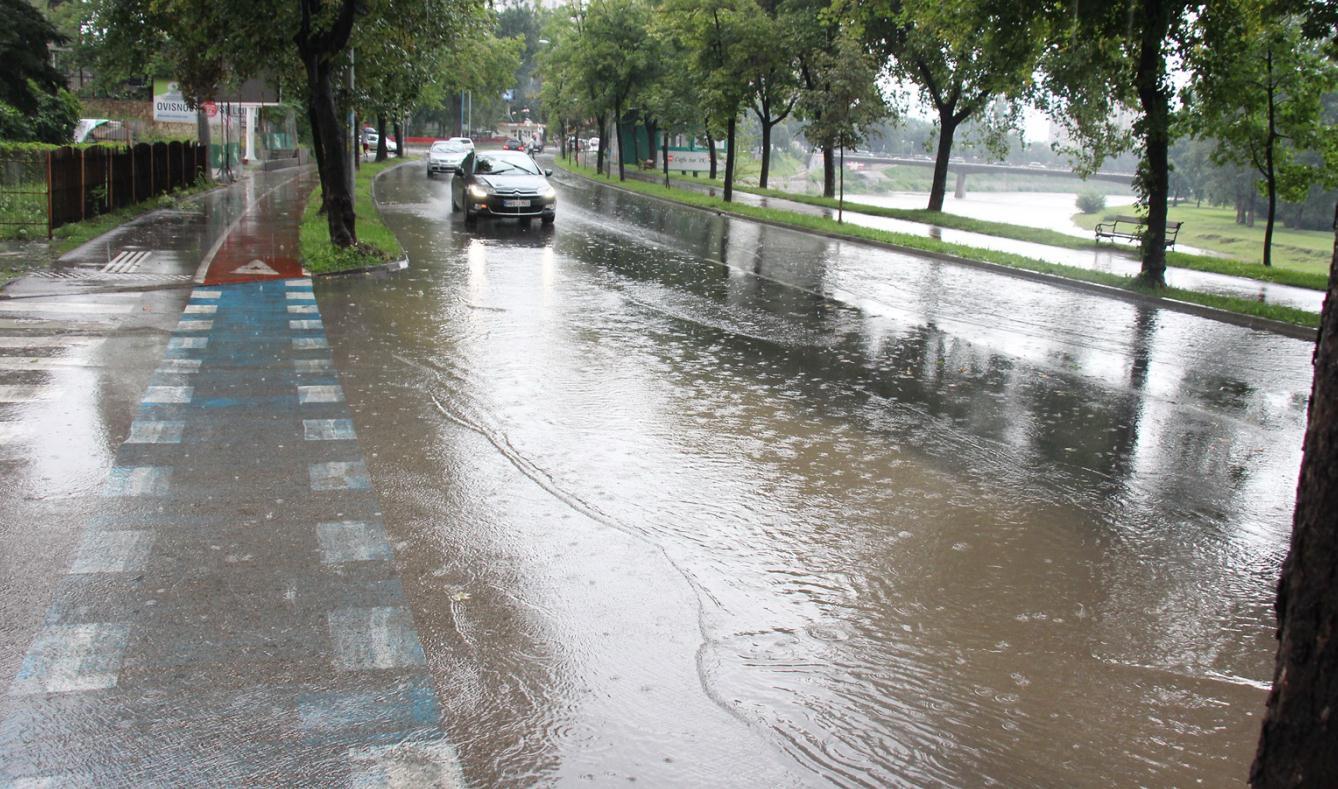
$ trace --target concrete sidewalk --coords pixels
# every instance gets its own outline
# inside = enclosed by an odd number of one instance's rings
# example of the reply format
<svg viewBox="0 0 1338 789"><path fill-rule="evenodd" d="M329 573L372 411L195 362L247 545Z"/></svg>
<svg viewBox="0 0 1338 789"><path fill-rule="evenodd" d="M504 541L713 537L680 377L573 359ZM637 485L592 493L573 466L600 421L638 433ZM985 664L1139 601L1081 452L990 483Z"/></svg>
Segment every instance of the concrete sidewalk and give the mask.
<svg viewBox="0 0 1338 789"><path fill-rule="evenodd" d="M202 200L200 212L160 212L80 250L51 273L14 284L0 305L0 437L4 437L0 503L0 597L0 666L13 678L0 702L0 785L253 784L446 785L459 783L455 753L442 734L438 702L326 338L311 281L295 269L297 228L311 175L281 171L233 186ZM182 288L193 279L227 284Z"/></svg>

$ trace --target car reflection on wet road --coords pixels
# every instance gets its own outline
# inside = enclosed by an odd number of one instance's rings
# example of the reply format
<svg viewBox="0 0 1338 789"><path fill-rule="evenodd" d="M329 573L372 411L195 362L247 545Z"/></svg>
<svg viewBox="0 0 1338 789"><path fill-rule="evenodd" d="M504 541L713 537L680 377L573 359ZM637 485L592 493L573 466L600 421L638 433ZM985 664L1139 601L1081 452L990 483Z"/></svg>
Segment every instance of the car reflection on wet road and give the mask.
<svg viewBox="0 0 1338 789"><path fill-rule="evenodd" d="M446 728L472 783L639 779L656 785L919 784L1089 785L1239 782L1247 773L1272 664L1272 590L1289 527L1311 369L1308 343L1183 315L691 211L566 178L559 188L563 219L553 230L501 222L467 229L450 211L448 184L411 165L385 175L377 188L387 219L410 251L411 269L388 279L327 281L316 286L328 334L442 703Z"/></svg>

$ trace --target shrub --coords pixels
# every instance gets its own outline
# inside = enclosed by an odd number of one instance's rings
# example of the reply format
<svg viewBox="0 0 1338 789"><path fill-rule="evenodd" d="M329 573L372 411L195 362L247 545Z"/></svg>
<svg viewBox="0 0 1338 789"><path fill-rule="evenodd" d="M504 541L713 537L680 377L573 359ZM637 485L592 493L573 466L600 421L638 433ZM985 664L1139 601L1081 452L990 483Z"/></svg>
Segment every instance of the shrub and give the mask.
<svg viewBox="0 0 1338 789"><path fill-rule="evenodd" d="M1094 214L1104 209L1106 205L1106 196L1100 192L1089 191L1081 193L1077 196L1076 203L1077 208L1084 214Z"/></svg>

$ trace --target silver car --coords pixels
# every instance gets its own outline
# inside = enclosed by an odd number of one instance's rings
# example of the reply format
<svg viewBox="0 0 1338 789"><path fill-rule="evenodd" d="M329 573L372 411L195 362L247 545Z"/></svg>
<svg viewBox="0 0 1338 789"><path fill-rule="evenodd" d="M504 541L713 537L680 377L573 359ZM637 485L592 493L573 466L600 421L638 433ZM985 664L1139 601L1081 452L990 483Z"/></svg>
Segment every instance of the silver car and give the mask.
<svg viewBox="0 0 1338 789"><path fill-rule="evenodd" d="M430 179L438 173L451 173L460 166L467 155L472 152L472 146L468 147L455 140L447 140L433 143L428 153L427 175Z"/></svg>

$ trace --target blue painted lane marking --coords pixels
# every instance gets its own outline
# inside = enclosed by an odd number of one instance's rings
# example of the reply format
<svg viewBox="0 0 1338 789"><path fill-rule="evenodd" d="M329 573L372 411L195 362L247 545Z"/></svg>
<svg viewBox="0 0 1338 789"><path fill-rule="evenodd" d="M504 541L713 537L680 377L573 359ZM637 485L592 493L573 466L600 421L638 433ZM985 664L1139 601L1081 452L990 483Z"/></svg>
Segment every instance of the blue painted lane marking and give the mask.
<svg viewBox="0 0 1338 789"><path fill-rule="evenodd" d="M342 490L368 490L372 487L365 464L360 460L350 462L330 462L309 464L309 473L312 490L316 492Z"/></svg>
<svg viewBox="0 0 1338 789"><path fill-rule="evenodd" d="M153 532L140 530L121 531L91 531L86 533L71 566L70 573L77 574L135 572L142 570L147 563L153 542Z"/></svg>
<svg viewBox="0 0 1338 789"><path fill-rule="evenodd" d="M337 565L358 561L388 560L392 558L391 549L379 524L359 521L320 522L317 526L317 535L321 550L321 562L328 565Z"/></svg>
<svg viewBox="0 0 1338 789"><path fill-rule="evenodd" d="M365 690L302 694L297 705L299 724L307 744L326 745L334 743L365 747L376 744L390 744L440 735L437 726L440 713L435 694L426 677L417 677L380 690Z"/></svg>
<svg viewBox="0 0 1338 789"><path fill-rule="evenodd" d="M17 676L10 688L10 694L17 696L45 693L61 693L104 689L116 686L128 639L128 627L120 624L49 625L41 631L25 656Z"/></svg>
<svg viewBox="0 0 1338 789"><path fill-rule="evenodd" d="M329 613L329 627L334 646L334 664L337 669L348 671L387 669L420 666L426 664L425 656L407 609L398 607L339 608Z"/></svg>
<svg viewBox="0 0 1338 789"><path fill-rule="evenodd" d="M103 495L117 497L142 497L165 496L169 491L172 472L171 467L151 466L116 466L111 469Z"/></svg>
<svg viewBox="0 0 1338 789"><path fill-rule="evenodd" d="M351 419L303 419L304 440L311 441L352 440L356 438Z"/></svg>

